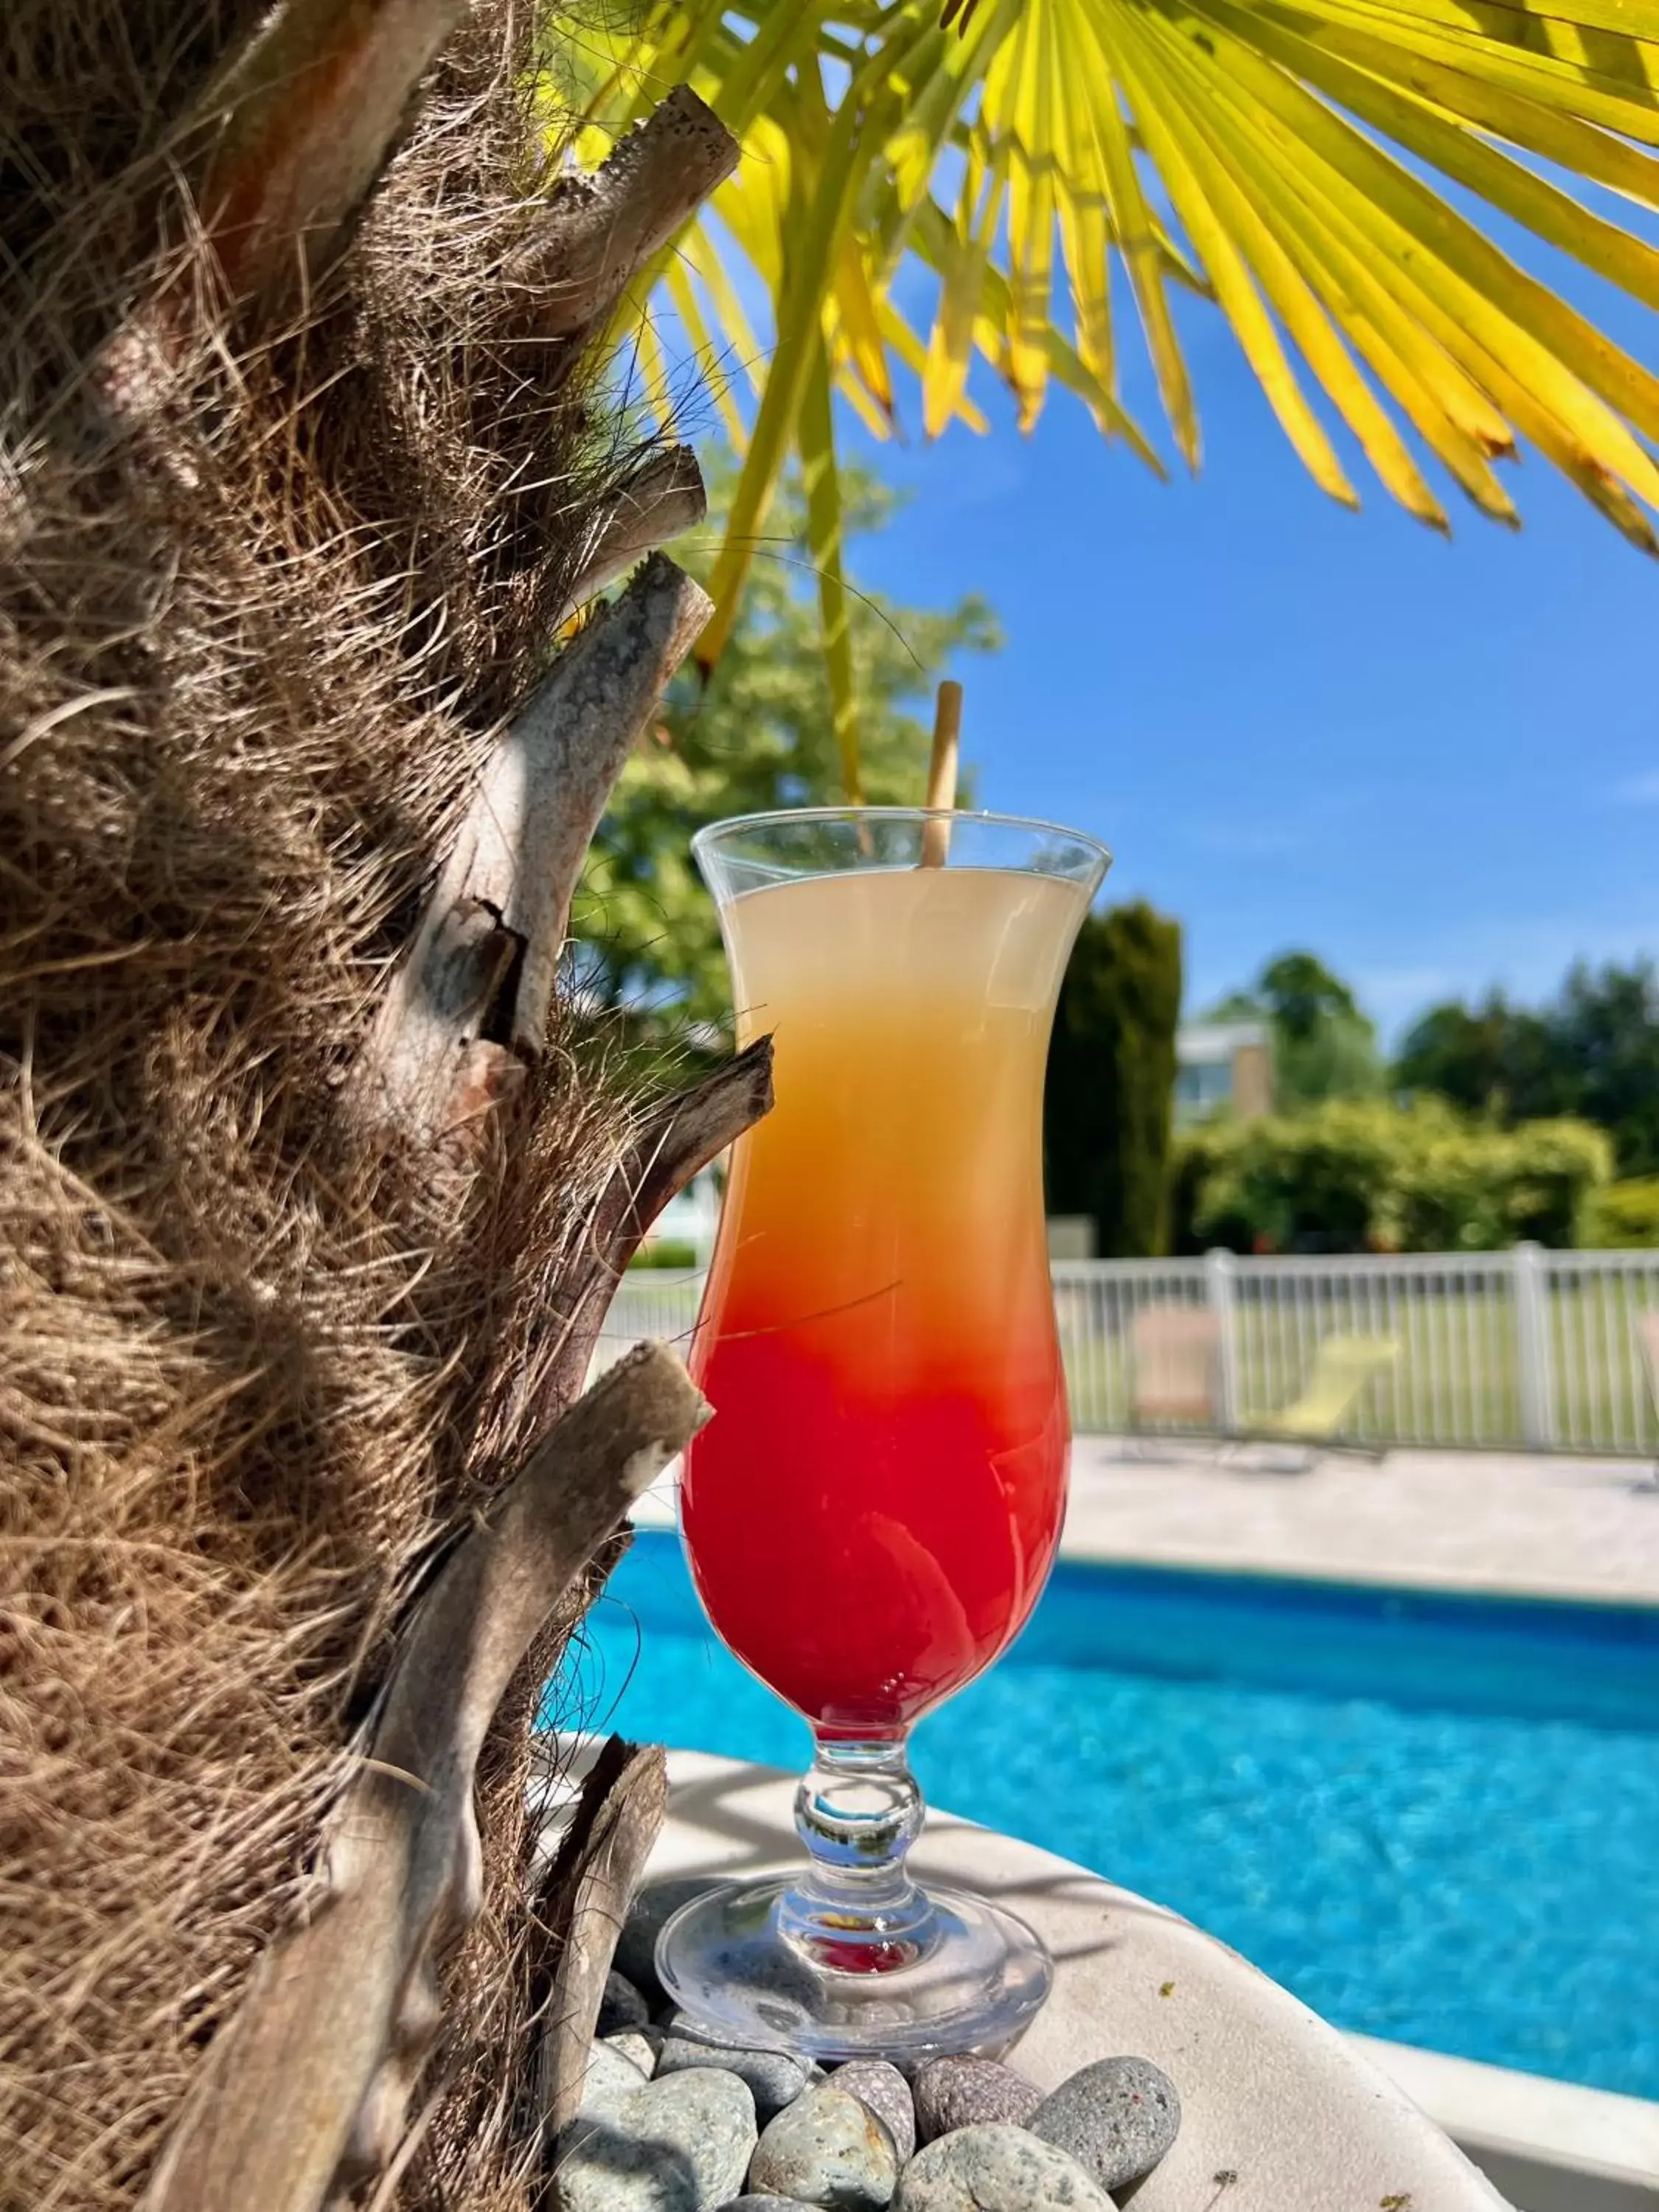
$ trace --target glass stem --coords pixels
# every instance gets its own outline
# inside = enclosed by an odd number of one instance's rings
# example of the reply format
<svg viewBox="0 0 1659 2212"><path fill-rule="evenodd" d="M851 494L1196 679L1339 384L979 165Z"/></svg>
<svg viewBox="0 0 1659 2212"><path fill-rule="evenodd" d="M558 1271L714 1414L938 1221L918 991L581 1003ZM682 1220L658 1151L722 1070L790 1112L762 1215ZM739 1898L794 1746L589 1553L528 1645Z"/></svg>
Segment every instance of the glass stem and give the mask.
<svg viewBox="0 0 1659 2212"><path fill-rule="evenodd" d="M820 1965L853 1972L876 1972L914 1962L927 1946L933 1910L909 1875L907 1856L923 1824L922 1796L908 1765L904 1735L857 1741L816 1741L814 1763L797 1789L794 1825L809 1854L809 1870L782 1902L784 1931Z"/></svg>

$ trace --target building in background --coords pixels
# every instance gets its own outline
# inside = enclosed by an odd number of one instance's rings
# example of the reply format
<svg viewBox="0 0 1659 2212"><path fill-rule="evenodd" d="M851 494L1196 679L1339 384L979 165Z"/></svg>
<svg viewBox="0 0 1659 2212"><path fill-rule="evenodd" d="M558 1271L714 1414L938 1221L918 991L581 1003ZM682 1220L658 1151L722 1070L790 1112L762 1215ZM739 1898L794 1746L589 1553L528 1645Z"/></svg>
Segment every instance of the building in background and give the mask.
<svg viewBox="0 0 1659 2212"><path fill-rule="evenodd" d="M1272 1039L1270 1026L1264 1022L1243 1021L1184 1025L1177 1031L1175 1116L1177 1127L1188 1127L1223 1108L1244 1119L1267 1114L1273 1107Z"/></svg>

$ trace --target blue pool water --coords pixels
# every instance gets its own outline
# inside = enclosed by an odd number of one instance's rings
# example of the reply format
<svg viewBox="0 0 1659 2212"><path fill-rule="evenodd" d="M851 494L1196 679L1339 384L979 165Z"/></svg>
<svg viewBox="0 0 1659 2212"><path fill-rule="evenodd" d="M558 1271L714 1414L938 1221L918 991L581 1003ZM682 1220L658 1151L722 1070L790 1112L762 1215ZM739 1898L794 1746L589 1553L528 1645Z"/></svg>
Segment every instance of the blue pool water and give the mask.
<svg viewBox="0 0 1659 2212"><path fill-rule="evenodd" d="M1367 1591L1346 1586L1062 1563L1024 1636L1000 1665L916 1731L913 1762L929 1798L1094 1868L1191 1916L1342 2027L1648 2097L1659 2097L1659 1612ZM556 1688L550 1717L789 1766L804 1763L805 1729L716 1643L695 1601L676 1538L642 1533L592 1618L586 1648Z"/></svg>

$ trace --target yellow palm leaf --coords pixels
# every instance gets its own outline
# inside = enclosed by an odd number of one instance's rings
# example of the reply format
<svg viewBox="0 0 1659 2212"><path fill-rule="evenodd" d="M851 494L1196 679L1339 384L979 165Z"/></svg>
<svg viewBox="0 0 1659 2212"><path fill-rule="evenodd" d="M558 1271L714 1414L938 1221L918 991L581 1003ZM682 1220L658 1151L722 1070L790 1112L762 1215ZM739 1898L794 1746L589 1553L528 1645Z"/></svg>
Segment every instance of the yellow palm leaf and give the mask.
<svg viewBox="0 0 1659 2212"><path fill-rule="evenodd" d="M1659 204L1659 163L1590 126L1577 125L1517 94L1426 62L1404 63L1369 36L1336 43L1304 39L1270 22L1260 37L1267 52L1291 61L1306 82L1529 228L1539 238L1581 260L1650 306L1659 306L1659 254L1641 240L1586 210L1566 194L1456 122L1456 110L1478 109L1486 129L1553 161L1576 161L1584 174L1653 204ZM1359 67L1341 58L1352 52Z"/></svg>
<svg viewBox="0 0 1659 2212"><path fill-rule="evenodd" d="M828 357L821 343L808 366L800 426L802 477L807 509L808 555L817 572L825 665L830 695L832 726L841 763L844 798L851 805L862 799L848 605L842 561L842 504L836 462Z"/></svg>
<svg viewBox="0 0 1659 2212"><path fill-rule="evenodd" d="M1052 75L1053 40L1048 35L1050 0L1026 0L1015 34L1005 46L987 76L981 125L994 140L1009 145L1007 240L1009 266L1006 374L1018 402L1020 428L1029 429L1042 410L1049 369L1046 348L1054 249L1056 164Z"/></svg>
<svg viewBox="0 0 1659 2212"><path fill-rule="evenodd" d="M1135 421L1091 372L1060 333L1051 327L1047 333L1048 365L1054 380L1085 401L1104 436L1122 438L1158 476L1165 474L1163 464ZM973 342L981 355L1000 374L1006 375L1006 333L1010 313L1007 278L988 262L979 269L980 301L973 319ZM943 270L950 255L950 226L941 210L929 201L919 210L915 235L916 251L926 264Z"/></svg>
<svg viewBox="0 0 1659 2212"><path fill-rule="evenodd" d="M1164 262L1158 230L1141 185L1128 129L1120 106L1119 90L1086 6L1068 0L1071 47L1079 70L1088 72L1087 125L1111 204L1115 240L1135 299L1165 410L1184 459L1195 467L1200 452L1198 422L1189 381L1164 288Z"/></svg>
<svg viewBox="0 0 1659 2212"><path fill-rule="evenodd" d="M933 190L940 158L983 74L985 55L1000 48L1018 20L1024 0L998 0L982 9L963 37L951 37L935 29L896 66L893 73L902 94L902 109L886 147L886 166L894 187L893 204L879 232L883 252L890 258L901 242L906 219Z"/></svg>
<svg viewBox="0 0 1659 2212"><path fill-rule="evenodd" d="M732 368L744 375L757 393L763 386L763 349L719 252L712 247L703 225L690 230L680 243L680 256L704 289L718 322Z"/></svg>
<svg viewBox="0 0 1659 2212"><path fill-rule="evenodd" d="M1206 0L1206 27L1176 27L1184 57L1213 88L1225 78L1285 129L1279 139L1296 163L1311 155L1346 183L1346 201L1363 228L1381 229L1394 253L1403 252L1438 313L1462 319L1470 336L1502 369L1506 386L1522 388L1552 411L1607 471L1624 478L1649 503L1659 506L1659 473L1628 427L1627 419L1659 427L1659 381L1522 270L1421 181L1237 36L1232 0Z"/></svg>
<svg viewBox="0 0 1659 2212"><path fill-rule="evenodd" d="M1280 237L1300 271L1428 446L1482 512L1512 526L1519 520L1515 509L1488 465L1488 456L1513 449L1506 423L1460 368L1407 313L1373 273L1365 258L1332 226L1316 197L1287 184L1229 110L1218 101L1208 111L1208 126L1261 203L1271 211Z"/></svg>
<svg viewBox="0 0 1659 2212"><path fill-rule="evenodd" d="M927 435L981 416L969 388L976 357L990 362L1029 428L1058 385L1155 468L1159 456L1116 397L1125 331L1113 321L1113 283L1125 282L1175 446L1197 463L1197 411L1169 286L1202 294L1229 322L1297 453L1333 497L1355 495L1303 378L1310 375L1395 500L1438 528L1445 516L1424 468L1436 462L1487 517L1512 526L1516 510L1491 465L1527 441L1638 545L1655 550L1649 510L1659 507L1659 379L1528 269L1526 240L1567 254L1649 309L1659 309L1659 252L1569 190L1573 177L1659 209L1659 0L970 0L944 13L934 0L650 0L630 29L584 30L571 58L594 155L675 82L690 82L742 137L741 167L688 234L664 279L691 344L757 381L752 416L723 387L725 419L748 434L704 654L718 652L780 473L793 454L811 470L815 562L828 577L827 625L840 584L832 395L838 390L879 434L915 402ZM938 283L931 312L913 328L894 298L919 266ZM1501 246L1429 176L1491 207L1521 245ZM838 732L854 735L846 662L832 678ZM1068 333L1057 327L1061 278L1069 300ZM646 337L641 366L659 380Z"/></svg>
<svg viewBox="0 0 1659 2212"><path fill-rule="evenodd" d="M1537 281L1528 276L1476 228L1406 168L1384 154L1248 46L1238 33L1247 24L1266 48L1276 34L1265 32L1230 0L1200 0L1210 25L1231 33L1225 46L1249 83L1273 102L1276 112L1300 118L1310 145L1326 153L1361 194L1393 210L1486 301L1502 308L1571 370L1630 416L1650 435L1659 434L1659 382ZM1540 181L1504 157L1496 157L1482 173L1487 194L1504 212L1524 222L1538 204L1533 190ZM1437 132L1422 118L1421 136L1431 143ZM1594 228L1590 217L1577 210L1585 235Z"/></svg>
<svg viewBox="0 0 1659 2212"><path fill-rule="evenodd" d="M1116 27L1124 36L1117 58L1139 126L1170 195L1173 205L1209 272L1218 301L1286 434L1317 483L1341 503L1357 507L1358 500L1321 424L1310 407L1237 242L1237 234L1213 204L1206 186L1205 164L1176 102L1153 98L1141 55L1130 61L1134 39L1127 17Z"/></svg>
<svg viewBox="0 0 1659 2212"><path fill-rule="evenodd" d="M665 272L664 282L671 301L686 333L694 355L702 368L703 376L723 428L735 453L740 456L747 447L747 425L733 394L732 369L723 360L711 336L688 266L677 261Z"/></svg>
<svg viewBox="0 0 1659 2212"><path fill-rule="evenodd" d="M925 380L927 366L927 348L918 334L888 300L877 303L884 333L896 356L921 380ZM964 393L957 399L953 418L979 435L986 434L991 427L986 415Z"/></svg>
<svg viewBox="0 0 1659 2212"><path fill-rule="evenodd" d="M923 426L928 438L939 436L963 404L973 355L975 319L980 313L990 252L1000 218L1006 179L1005 160L985 162L983 140L975 142L962 186L953 233L940 225L932 258L941 282L940 302L928 343L922 379Z"/></svg>
<svg viewBox="0 0 1659 2212"><path fill-rule="evenodd" d="M808 374L822 347L821 310L848 228L859 179L861 142L878 132L878 112L866 110L862 86L856 86L836 113L820 163L808 164L798 143L793 169L793 185L787 214L791 246L779 299L778 335L753 431L732 499L726 538L718 554L709 586L714 610L696 651L700 664L711 666L726 641L769 503L792 445L799 446L799 425ZM795 117L798 132L807 126L808 114L799 103Z"/></svg>
<svg viewBox="0 0 1659 2212"><path fill-rule="evenodd" d="M1160 109L1174 126L1216 217L1237 240L1260 285L1306 362L1356 436L1384 485L1409 512L1438 529L1447 529L1447 520L1398 431L1355 365L1301 269L1269 206L1249 191L1247 173L1228 161L1220 136L1212 129L1174 72L1167 70L1152 40L1140 46L1139 64L1158 91Z"/></svg>
<svg viewBox="0 0 1659 2212"><path fill-rule="evenodd" d="M1638 507L1599 448L1600 434L1608 427L1622 435L1622 428L1587 392L1547 359L1533 364L1537 373L1530 383L1514 374L1507 362L1524 347L1523 335L1498 318L1480 316L1470 291L1384 210L1348 191L1343 175L1308 155L1307 148L1231 88L1222 98L1233 101L1252 131L1265 136L1296 188L1316 204L1328 222L1348 241L1425 335L1457 364L1477 391L1487 395L1500 420L1505 415L1642 550L1655 550L1651 534ZM1480 321L1497 347L1486 343L1475 323Z"/></svg>
<svg viewBox="0 0 1659 2212"><path fill-rule="evenodd" d="M866 267L863 250L854 236L843 237L837 258L834 285L835 307L853 366L873 403L884 416L890 416L894 405L892 383L889 374L884 334L875 297Z"/></svg>

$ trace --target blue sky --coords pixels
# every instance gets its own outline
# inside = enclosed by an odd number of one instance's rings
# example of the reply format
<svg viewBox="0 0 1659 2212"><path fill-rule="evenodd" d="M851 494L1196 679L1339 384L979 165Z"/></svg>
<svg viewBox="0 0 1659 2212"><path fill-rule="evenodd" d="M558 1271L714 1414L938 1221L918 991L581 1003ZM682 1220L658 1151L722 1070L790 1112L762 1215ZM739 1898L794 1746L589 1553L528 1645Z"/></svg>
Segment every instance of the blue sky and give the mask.
<svg viewBox="0 0 1659 2212"><path fill-rule="evenodd" d="M1276 949L1307 945L1352 980L1389 1036L1433 997L1502 984L1528 997L1548 992L1575 956L1622 958L1659 945L1658 571L1534 455L1506 477L1527 524L1518 537L1490 524L1442 484L1455 535L1449 544L1397 511L1336 433L1364 507L1356 515L1324 499L1301 471L1218 317L1193 302L1185 319L1206 440L1202 473L1161 484L1122 447L1104 445L1082 408L1060 392L1025 440L993 383L978 391L994 426L983 439L956 428L939 445L876 447L848 420L847 441L915 495L892 528L854 548L855 576L912 603L940 603L974 589L990 599L1007 635L1001 655L966 661L965 750L978 763L982 804L1067 822L1101 835L1117 854L1108 894L1147 896L1186 927L1189 1006L1247 979ZM1659 332L1635 311L1575 280L1567 288L1644 360L1659 360ZM1157 413L1129 373L1123 394L1150 428Z"/></svg>

